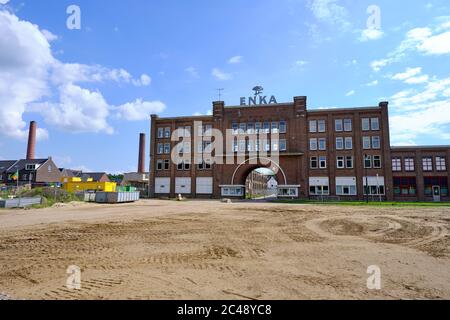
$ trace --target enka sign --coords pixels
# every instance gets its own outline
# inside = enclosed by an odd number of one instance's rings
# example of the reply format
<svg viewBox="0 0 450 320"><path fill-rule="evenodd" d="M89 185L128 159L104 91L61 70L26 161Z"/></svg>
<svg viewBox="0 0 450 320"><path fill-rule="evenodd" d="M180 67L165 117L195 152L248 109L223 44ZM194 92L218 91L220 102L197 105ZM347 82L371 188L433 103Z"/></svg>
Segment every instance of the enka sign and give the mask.
<svg viewBox="0 0 450 320"><path fill-rule="evenodd" d="M240 100L240 104L241 106L250 105L259 105L272 104L276 104L277 102L276 98L272 95L268 100L268 97L263 95L264 88L260 86L257 86L253 88L254 93L255 92L253 97L247 97L249 98L241 97Z"/></svg>

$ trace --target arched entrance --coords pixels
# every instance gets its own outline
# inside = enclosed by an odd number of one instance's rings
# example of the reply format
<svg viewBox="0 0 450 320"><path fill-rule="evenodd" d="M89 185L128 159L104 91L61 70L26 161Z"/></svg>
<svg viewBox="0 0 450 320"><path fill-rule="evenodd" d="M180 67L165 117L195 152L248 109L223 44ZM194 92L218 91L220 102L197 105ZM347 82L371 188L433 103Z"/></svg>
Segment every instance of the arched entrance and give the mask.
<svg viewBox="0 0 450 320"><path fill-rule="evenodd" d="M275 172L270 169L263 168L259 168L254 170L250 172L246 179L245 183L246 197L247 199L258 200L269 199L277 197L277 191L278 183L277 178Z"/></svg>

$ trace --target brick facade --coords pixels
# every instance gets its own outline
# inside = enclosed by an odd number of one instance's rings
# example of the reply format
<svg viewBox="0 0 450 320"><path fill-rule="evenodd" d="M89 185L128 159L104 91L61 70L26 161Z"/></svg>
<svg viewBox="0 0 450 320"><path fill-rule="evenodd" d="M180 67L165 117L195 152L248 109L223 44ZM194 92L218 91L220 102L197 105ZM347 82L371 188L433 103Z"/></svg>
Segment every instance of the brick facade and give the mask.
<svg viewBox="0 0 450 320"><path fill-rule="evenodd" d="M364 184L369 183L370 197L385 200L403 199L394 191L394 178L406 174L399 172L392 172L392 157L410 154L417 161L426 150L433 157L440 155L447 161L450 157L450 148L419 149L415 148L406 149L390 148L388 102L383 102L374 107L334 109L321 109L307 110L307 97L295 97L293 103L286 103L252 106L225 106L224 102L213 102L213 116L169 118L160 118L154 114L151 119L150 168L150 195L156 197L175 197L180 189L186 197L198 197L221 198L224 186L244 186L247 176L255 169L262 167L272 168L279 167L276 177L280 186L299 186L297 198L309 198L324 195L341 199L365 199ZM210 167L200 169L195 163L194 155L190 158L190 166L180 168L171 161L171 153L179 141L171 141L172 133L181 127L189 127L192 138L198 134L195 122L200 122L204 125L224 132L224 146L226 146L225 132L243 124L249 132L258 124L262 127L266 123L278 125L284 124L286 129L279 133L280 145L285 141L286 149L280 150L279 163L253 164L243 161L251 158L247 151L247 158L238 160L234 152L221 154L222 159L235 159L234 164L214 164ZM423 200L433 200L418 192L415 197L409 195L408 199ZM423 179L418 171L418 190L423 190ZM197 189L208 190L204 183L211 183L211 191L199 193ZM450 177L446 167L446 172L436 172L436 175ZM235 139L240 143L239 133ZM192 143L191 148L193 154L195 147ZM203 184L197 188L197 181ZM252 147L246 144L245 149ZM367 169L364 164L366 159L367 165Z"/></svg>

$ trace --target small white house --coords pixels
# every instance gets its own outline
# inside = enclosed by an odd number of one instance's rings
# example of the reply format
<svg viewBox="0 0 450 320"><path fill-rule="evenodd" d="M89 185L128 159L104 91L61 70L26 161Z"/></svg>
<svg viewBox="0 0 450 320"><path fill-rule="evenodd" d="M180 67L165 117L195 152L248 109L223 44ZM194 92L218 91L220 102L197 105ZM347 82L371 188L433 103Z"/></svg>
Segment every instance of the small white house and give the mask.
<svg viewBox="0 0 450 320"><path fill-rule="evenodd" d="M278 183L274 177L271 177L268 181L267 183L268 189L277 189L278 185Z"/></svg>

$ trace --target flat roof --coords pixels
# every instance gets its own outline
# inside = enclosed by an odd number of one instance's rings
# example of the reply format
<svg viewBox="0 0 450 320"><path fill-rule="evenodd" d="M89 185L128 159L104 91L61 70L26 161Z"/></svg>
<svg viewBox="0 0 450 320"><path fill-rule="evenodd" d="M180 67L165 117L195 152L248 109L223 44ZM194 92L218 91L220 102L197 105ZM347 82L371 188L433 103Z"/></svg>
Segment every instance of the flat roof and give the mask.
<svg viewBox="0 0 450 320"><path fill-rule="evenodd" d="M450 145L429 145L427 146L391 146L391 150L400 150L417 149L450 149Z"/></svg>

